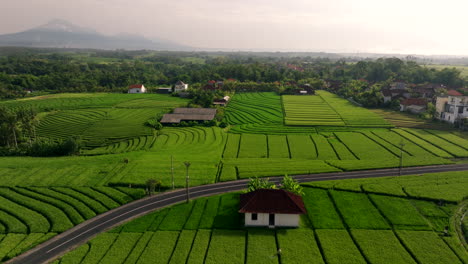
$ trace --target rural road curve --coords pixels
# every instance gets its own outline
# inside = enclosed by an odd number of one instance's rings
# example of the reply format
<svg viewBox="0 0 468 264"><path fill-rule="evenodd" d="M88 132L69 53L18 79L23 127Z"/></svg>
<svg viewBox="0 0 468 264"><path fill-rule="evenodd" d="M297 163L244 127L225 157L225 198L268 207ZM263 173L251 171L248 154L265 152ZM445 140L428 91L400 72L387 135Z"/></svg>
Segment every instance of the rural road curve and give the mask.
<svg viewBox="0 0 468 264"><path fill-rule="evenodd" d="M47 263L62 255L66 252L88 241L97 235L123 223L161 208L185 201L186 198L185 189L179 189L177 190L163 193L135 201L109 211L86 221L65 232L60 234L48 241L41 244L19 256L7 262L11 264L32 264ZM398 168L394 169L387 169L332 173L326 173L306 175L297 175L292 177L301 182L306 182L328 180L348 179L393 176L398 175ZM190 198L195 198L212 195L241 190L247 186L248 179L234 181L217 183L189 188L190 194ZM403 168L402 175L407 175L427 173L468 170L468 164L456 164L454 165L448 165L417 167ZM270 180L277 183L281 180L281 177L271 177Z"/></svg>

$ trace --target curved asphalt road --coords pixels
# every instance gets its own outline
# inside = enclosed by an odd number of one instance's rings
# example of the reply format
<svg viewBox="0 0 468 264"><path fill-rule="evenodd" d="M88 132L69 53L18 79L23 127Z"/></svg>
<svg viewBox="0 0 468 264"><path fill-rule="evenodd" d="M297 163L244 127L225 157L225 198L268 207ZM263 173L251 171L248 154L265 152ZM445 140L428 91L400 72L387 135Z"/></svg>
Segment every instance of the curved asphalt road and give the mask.
<svg viewBox="0 0 468 264"><path fill-rule="evenodd" d="M112 210L84 222L46 242L7 262L7 263L30 264L48 263L68 251L88 241L97 235L123 223L161 208L185 201L186 197L185 189L179 189L179 190L163 193L135 201ZM292 177L301 182L306 182L328 180L381 177L398 175L398 169L382 169L380 170L372 170L332 173L326 173L306 175L297 175ZM248 179L240 180L193 187L189 188L190 198L195 198L240 190L245 189ZM426 173L468 170L468 164L457 164L453 165L433 166L403 168L402 175L406 175ZM273 177L269 179L273 182L278 183L282 177Z"/></svg>

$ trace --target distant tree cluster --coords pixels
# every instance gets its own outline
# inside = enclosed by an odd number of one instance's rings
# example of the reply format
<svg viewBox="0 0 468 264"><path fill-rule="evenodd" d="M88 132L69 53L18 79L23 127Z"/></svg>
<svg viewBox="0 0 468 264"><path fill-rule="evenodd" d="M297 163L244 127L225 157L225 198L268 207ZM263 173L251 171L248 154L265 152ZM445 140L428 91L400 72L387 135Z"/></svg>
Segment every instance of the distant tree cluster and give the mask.
<svg viewBox="0 0 468 264"><path fill-rule="evenodd" d="M396 58L384 58L373 60L362 60L352 64L345 60L329 59L304 55L299 57L291 55L277 56L273 53L217 53L126 51L89 51L59 52L59 50L48 50L21 49L22 52L9 51L0 60L0 98L12 98L26 96L30 91L69 92L125 92L129 84L144 83L147 87L170 86L180 79L194 87L202 87L209 80L235 80L225 83L223 89L230 91L274 91L279 92L301 83L317 84L318 81L329 80L348 83L354 80L363 80L372 85L397 80L418 84L427 82L443 84L453 88L465 87L467 80L462 78L459 70L452 68L437 70L422 66L413 61Z"/></svg>

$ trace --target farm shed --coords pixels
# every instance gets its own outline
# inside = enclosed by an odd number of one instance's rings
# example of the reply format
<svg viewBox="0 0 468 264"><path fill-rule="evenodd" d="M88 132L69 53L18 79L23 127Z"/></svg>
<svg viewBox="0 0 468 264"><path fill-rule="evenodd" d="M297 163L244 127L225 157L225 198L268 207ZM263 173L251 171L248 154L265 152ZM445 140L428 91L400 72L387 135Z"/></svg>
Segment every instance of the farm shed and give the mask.
<svg viewBox="0 0 468 264"><path fill-rule="evenodd" d="M217 110L213 108L175 108L173 113L164 115L160 122L164 124L176 124L182 121L210 121L214 119L216 114Z"/></svg>
<svg viewBox="0 0 468 264"><path fill-rule="evenodd" d="M239 212L245 214L245 226L257 226L280 227L299 227L300 214L305 214L306 210L301 196L292 193L284 190L264 189L261 189L240 195L240 208Z"/></svg>
<svg viewBox="0 0 468 264"><path fill-rule="evenodd" d="M146 93L146 89L143 84L137 84L129 86L128 91L128 93Z"/></svg>

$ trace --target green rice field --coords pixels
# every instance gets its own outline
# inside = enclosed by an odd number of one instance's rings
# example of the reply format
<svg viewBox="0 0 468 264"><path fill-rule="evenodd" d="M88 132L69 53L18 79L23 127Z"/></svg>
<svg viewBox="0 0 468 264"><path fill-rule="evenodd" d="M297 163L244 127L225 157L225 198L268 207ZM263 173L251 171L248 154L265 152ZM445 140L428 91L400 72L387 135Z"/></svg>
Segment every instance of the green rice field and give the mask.
<svg viewBox="0 0 468 264"><path fill-rule="evenodd" d="M304 199L308 214L302 216L299 228L289 228L271 229L243 227L243 216L237 212L239 192L197 199L190 202L163 209L134 220L97 237L59 259L60 263L145 263L337 263L436 263L466 263L467 253L455 246L457 242L447 244L431 218L436 217L447 222L457 205L451 203L440 205L438 201L439 197L428 194L423 201L419 197L404 193L396 194L395 189L389 182L395 182L397 177L306 183ZM352 185L366 186L372 184L381 186L380 193L368 193L361 190L336 190L335 186L340 183ZM425 180L421 176L405 176L399 182L400 189L406 189ZM466 183L466 178L459 178L457 173L447 173L445 181L459 184L460 179ZM437 183L429 180L426 184L427 189L436 187ZM437 175L427 175L432 179ZM466 196L467 192L463 189L462 193ZM455 232L450 228L450 233Z"/></svg>

